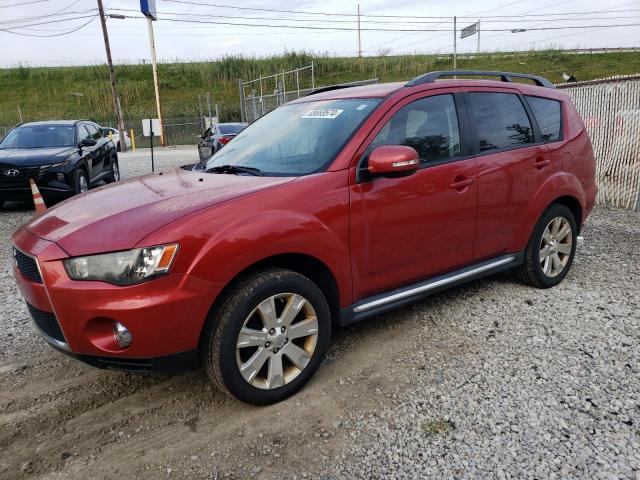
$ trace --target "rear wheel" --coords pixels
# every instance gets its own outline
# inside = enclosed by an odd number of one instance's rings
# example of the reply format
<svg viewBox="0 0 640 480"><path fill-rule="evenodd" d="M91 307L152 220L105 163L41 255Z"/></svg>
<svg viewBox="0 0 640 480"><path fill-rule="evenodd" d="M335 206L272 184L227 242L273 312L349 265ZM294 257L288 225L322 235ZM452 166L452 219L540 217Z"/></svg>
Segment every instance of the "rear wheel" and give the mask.
<svg viewBox="0 0 640 480"><path fill-rule="evenodd" d="M271 404L293 395L313 376L325 355L329 342L331 323L328 304L320 289L309 279L293 271L281 269L270 269L253 275L238 283L214 313L204 334L203 341L204 365L209 376L226 392L247 403L259 405Z"/></svg>
<svg viewBox="0 0 640 480"><path fill-rule="evenodd" d="M523 264L516 273L521 281L538 288L548 288L559 284L567 274L572 264L575 253L577 236L577 224L572 212L567 206L560 204L552 204L542 215L535 227L526 250Z"/></svg>
<svg viewBox="0 0 640 480"><path fill-rule="evenodd" d="M81 168L77 168L75 172L75 183L74 181L75 193L78 194L83 193L89 190L89 182L87 173Z"/></svg>

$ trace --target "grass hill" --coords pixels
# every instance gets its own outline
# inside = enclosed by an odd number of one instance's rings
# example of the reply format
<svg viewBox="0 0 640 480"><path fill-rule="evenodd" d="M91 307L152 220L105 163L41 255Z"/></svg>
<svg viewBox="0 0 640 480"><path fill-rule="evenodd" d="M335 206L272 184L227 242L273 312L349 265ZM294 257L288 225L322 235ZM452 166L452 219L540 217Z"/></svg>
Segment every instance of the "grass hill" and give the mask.
<svg viewBox="0 0 640 480"><path fill-rule="evenodd" d="M213 101L220 104L222 121L239 119L238 79L250 79L308 65L314 61L316 86L380 77L381 82L409 79L427 71L452 68L452 60L450 55L412 55L353 58L335 57L292 52L266 58L229 57L214 61L183 63L164 63L159 65L160 90L164 117L168 119L199 116L198 95L211 91ZM70 67L20 67L0 69L0 127L7 127L19 122L18 105L25 120L64 118L86 118L105 123L113 120L110 88L106 65ZM458 68L517 71L543 75L555 82L561 82L563 71L575 75L580 81L620 74L640 73L640 51L577 54L558 50L513 53L485 53L478 55L466 55L458 59ZM138 64L134 65L115 65L124 115L127 120L140 119L154 115L155 108L151 65Z"/></svg>

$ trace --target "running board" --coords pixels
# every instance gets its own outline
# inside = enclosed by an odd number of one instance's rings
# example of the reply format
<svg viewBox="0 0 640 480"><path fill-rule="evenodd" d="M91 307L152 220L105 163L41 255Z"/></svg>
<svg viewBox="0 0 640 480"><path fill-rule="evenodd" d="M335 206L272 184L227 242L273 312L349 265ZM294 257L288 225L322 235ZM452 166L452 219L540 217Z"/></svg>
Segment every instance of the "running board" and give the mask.
<svg viewBox="0 0 640 480"><path fill-rule="evenodd" d="M521 264L523 259L523 253L513 253L497 257L454 271L383 293L367 297L341 310L339 325L345 326L417 301L422 298L460 284L513 268Z"/></svg>

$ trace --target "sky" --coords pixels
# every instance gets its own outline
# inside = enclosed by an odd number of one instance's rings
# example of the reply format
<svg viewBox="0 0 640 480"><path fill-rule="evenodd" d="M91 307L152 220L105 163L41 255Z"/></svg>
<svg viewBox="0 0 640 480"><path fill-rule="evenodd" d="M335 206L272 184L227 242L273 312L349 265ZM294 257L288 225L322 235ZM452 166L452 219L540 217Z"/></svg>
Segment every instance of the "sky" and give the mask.
<svg viewBox="0 0 640 480"><path fill-rule="evenodd" d="M562 2L549 0L420 1L412 0L360 0L362 55L414 53L451 53L453 49L453 16L462 17L457 20L458 30L480 19L480 50L485 51L554 48L640 47L640 0L567 0ZM213 60L228 55L265 56L293 50L349 56L358 55L357 3L329 0L299 0L295 2L283 0L156 0L158 19L153 24L159 61ZM106 59L96 0L0 0L0 66L78 65L104 63ZM103 0L107 13L126 15L125 19L108 18L107 24L114 63L149 62L150 54L147 21L141 17L138 0ZM458 31L457 52L476 52L477 35L460 40ZM270 28L254 24L278 26L303 26L316 28ZM297 13L265 11L259 9L289 10ZM512 33L512 29L526 29L522 32Z"/></svg>

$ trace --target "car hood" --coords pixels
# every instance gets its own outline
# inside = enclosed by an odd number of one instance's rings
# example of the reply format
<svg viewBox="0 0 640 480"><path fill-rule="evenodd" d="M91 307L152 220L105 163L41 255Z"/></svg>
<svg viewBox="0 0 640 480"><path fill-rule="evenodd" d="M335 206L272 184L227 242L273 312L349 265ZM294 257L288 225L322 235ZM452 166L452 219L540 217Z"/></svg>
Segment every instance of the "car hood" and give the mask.
<svg viewBox="0 0 640 480"><path fill-rule="evenodd" d="M159 228L196 211L245 195L291 181L293 177L265 177L223 174L209 174L176 169L166 172L138 177L96 189L61 203L40 216L36 217L23 227L36 236L56 243L70 255L74 256L129 249L134 247L147 236Z"/></svg>
<svg viewBox="0 0 640 480"><path fill-rule="evenodd" d="M63 161L76 151L78 148L70 147L56 147L54 148L15 149L0 149L0 166L12 166L21 167L39 166Z"/></svg>

